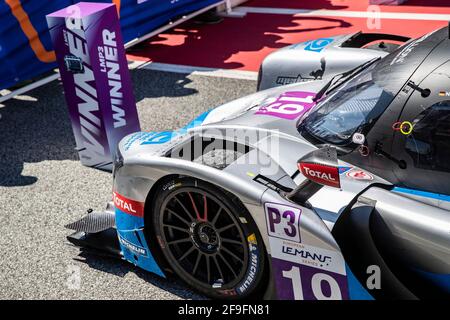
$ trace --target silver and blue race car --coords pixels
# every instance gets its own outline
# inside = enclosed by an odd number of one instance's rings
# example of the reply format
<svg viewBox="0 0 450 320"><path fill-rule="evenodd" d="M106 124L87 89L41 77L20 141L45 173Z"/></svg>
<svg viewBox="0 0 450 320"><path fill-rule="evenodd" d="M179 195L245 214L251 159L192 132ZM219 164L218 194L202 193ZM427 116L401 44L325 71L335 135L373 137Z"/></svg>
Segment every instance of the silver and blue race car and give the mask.
<svg viewBox="0 0 450 320"><path fill-rule="evenodd" d="M389 35L359 33L311 41L284 48L270 55L261 66L258 92L206 112L180 130L161 132L138 132L125 137L118 146L113 168L113 200L104 212L92 212L67 227L76 231L67 238L74 244L86 249L115 255L141 268L165 277L175 274L207 297L227 299L251 298L312 300L321 299L407 299L450 298L450 49L449 28L445 27L415 39Z"/></svg>

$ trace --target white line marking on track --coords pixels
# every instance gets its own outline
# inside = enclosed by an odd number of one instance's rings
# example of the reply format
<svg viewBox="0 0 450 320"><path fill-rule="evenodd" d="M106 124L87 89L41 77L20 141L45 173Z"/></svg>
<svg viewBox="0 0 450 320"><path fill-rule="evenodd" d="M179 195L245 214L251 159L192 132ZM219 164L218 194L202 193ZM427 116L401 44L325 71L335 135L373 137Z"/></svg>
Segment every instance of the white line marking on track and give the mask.
<svg viewBox="0 0 450 320"><path fill-rule="evenodd" d="M339 17L362 18L375 18L388 19L411 20L425 20L450 21L450 14L432 14L412 13L390 12L357 11L332 10L316 9L318 10L306 9L293 9L281 8L259 7L252 7L243 6L232 9L235 11L243 13L279 14L284 15L307 16L318 16Z"/></svg>
<svg viewBox="0 0 450 320"><path fill-rule="evenodd" d="M134 61L128 65L130 69L143 69L161 71L179 73L189 74L202 76L206 76L227 78L249 80L257 81L257 72L241 70L234 70L214 68L192 66L171 64L152 62Z"/></svg>

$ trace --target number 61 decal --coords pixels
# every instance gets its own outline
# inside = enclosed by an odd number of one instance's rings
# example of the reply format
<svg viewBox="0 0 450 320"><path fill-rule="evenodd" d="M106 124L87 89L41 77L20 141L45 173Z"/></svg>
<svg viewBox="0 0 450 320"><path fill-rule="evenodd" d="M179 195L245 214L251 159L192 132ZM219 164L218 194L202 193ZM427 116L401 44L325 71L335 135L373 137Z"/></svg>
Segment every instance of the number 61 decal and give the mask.
<svg viewBox="0 0 450 320"><path fill-rule="evenodd" d="M316 103L313 100L316 94L311 92L291 91L293 92L286 92L280 95L276 100L271 103L267 105L261 106L255 114L258 115L267 115L285 119L291 120L295 119L304 114L314 107Z"/></svg>

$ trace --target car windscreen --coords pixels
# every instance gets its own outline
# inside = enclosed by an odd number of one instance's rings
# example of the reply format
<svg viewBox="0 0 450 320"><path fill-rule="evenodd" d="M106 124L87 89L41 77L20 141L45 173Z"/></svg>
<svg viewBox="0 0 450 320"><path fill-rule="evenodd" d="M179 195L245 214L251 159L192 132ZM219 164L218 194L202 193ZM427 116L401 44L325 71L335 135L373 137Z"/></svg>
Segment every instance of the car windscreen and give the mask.
<svg viewBox="0 0 450 320"><path fill-rule="evenodd" d="M371 65L327 95L301 123L298 128L299 132L323 143L331 143L337 145L345 145L350 143L352 135L362 127L371 125L386 109L403 86L426 57L447 35L447 27L412 41L401 47L378 62Z"/></svg>
<svg viewBox="0 0 450 320"><path fill-rule="evenodd" d="M313 136L320 141L339 145L348 143L352 135L356 132L358 128L367 123L372 119L376 118L383 112L393 99L393 94L385 90L376 83L373 78L373 70L376 65L372 65L354 78L345 83L342 87L328 95L319 105L316 110L307 117L300 126L298 130L304 130L309 134Z"/></svg>

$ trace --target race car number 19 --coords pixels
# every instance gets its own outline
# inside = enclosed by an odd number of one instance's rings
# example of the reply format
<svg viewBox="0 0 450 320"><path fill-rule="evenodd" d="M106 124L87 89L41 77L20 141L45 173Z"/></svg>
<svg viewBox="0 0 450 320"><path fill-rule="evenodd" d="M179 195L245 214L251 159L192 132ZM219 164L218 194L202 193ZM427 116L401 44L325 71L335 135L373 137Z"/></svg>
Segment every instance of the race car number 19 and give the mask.
<svg viewBox="0 0 450 320"><path fill-rule="evenodd" d="M320 300L342 300L342 295L341 290L336 280L331 276L324 273L316 273L310 278L311 284L311 291L315 299ZM303 286L300 271L301 266L292 266L291 270L286 271L282 271L283 277L291 280L292 284L293 298L296 300L304 300ZM322 288L323 284L327 284L329 288L326 294Z"/></svg>
<svg viewBox="0 0 450 320"><path fill-rule="evenodd" d="M348 290L344 258L340 252L318 247L302 241L300 223L302 212L300 208L274 203L265 203L265 209L268 235L271 252L271 262L273 267L277 297L284 300L335 300L348 299Z"/></svg>

